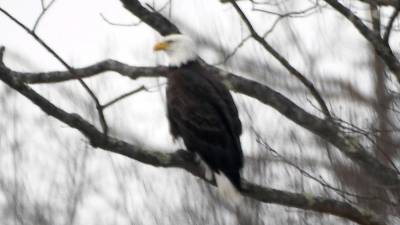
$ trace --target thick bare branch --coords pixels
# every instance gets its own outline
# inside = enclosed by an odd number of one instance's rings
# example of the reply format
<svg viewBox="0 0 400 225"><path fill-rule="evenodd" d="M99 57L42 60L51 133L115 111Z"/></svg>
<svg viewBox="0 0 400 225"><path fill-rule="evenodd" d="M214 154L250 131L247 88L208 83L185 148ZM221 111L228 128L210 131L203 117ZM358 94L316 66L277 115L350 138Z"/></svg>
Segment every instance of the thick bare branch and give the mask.
<svg viewBox="0 0 400 225"><path fill-rule="evenodd" d="M159 13L156 11L150 11L141 5L139 1L135 0L121 0L121 1L126 9L128 10L144 22L159 32L163 36L174 33L180 33L178 28Z"/></svg>
<svg viewBox="0 0 400 225"><path fill-rule="evenodd" d="M399 1L397 0L359 0L359 1L370 4L375 4L381 6L390 6L397 7L397 6L399 3Z"/></svg>
<svg viewBox="0 0 400 225"><path fill-rule="evenodd" d="M23 95L47 114L55 118L71 127L76 129L86 136L93 147L98 147L111 152L123 155L140 162L158 167L175 168L181 168L186 170L194 175L204 179L204 174L195 162L192 154L186 151L181 150L171 153L167 153L148 150L112 137L107 137L92 125L77 114L67 112L59 108L40 95L24 83L20 77L16 77L11 74L9 70L5 68L4 64L0 63L0 79L9 86ZM347 203L332 199L313 196L306 194L300 194L283 191L260 186L243 181L245 191L244 195L259 201L267 203L272 203L330 214L351 220L360 224L371 225L385 225L376 215L369 213L365 210L359 209ZM0 59L1 61L4 48L0 49Z"/></svg>
<svg viewBox="0 0 400 225"><path fill-rule="evenodd" d="M74 69L75 75L68 71L56 71L50 72L30 73L11 71L10 72L13 76L17 77L27 83L35 84L40 83L53 83L66 81L73 80L79 78L85 78L100 74L101 73L109 71L113 71L125 76L129 77L132 79L136 79L140 77L155 77L164 76L168 69L169 68L161 66L155 67L136 67L125 64L115 60L105 60L87 67Z"/></svg>

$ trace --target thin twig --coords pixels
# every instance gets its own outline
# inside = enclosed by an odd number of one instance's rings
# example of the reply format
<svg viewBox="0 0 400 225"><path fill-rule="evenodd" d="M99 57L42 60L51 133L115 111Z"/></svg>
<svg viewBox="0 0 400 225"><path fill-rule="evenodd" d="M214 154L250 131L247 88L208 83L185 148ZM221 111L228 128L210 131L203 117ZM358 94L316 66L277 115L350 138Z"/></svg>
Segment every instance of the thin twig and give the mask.
<svg viewBox="0 0 400 225"><path fill-rule="evenodd" d="M262 36L264 38L265 38L273 31L280 21L281 20L285 18L286 17L278 17L273 23L271 27L266 31L264 33Z"/></svg>
<svg viewBox="0 0 400 225"><path fill-rule="evenodd" d="M41 0L41 5L43 11L45 8L45 1L43 0Z"/></svg>
<svg viewBox="0 0 400 225"><path fill-rule="evenodd" d="M251 129L252 133L256 136L256 141L262 145L267 150L271 152L273 156L277 158L284 163L285 163L299 171L302 175L318 183L323 187L331 190L342 196L344 199L353 204L356 203L351 200L345 196L354 197L370 201L379 201L385 204L395 207L400 206L397 202L384 199L376 195L369 196L361 195L353 193L347 191L331 185L319 175L319 178L316 177L288 159L282 155L276 150L271 147L264 139L256 129L252 125Z"/></svg>
<svg viewBox="0 0 400 225"><path fill-rule="evenodd" d="M251 35L249 35L243 39L225 58L222 62L217 63L214 65L220 65L224 63L227 63L228 60L235 55L240 48L253 36ZM278 25L279 21L285 18L289 15L289 13L287 14L283 14L277 17L270 28L266 31L264 33L261 37L266 38L275 28Z"/></svg>
<svg viewBox="0 0 400 225"><path fill-rule="evenodd" d="M318 176L319 178L316 177L311 174L282 155L276 150L274 149L261 139L259 135L259 140L263 143L260 143L276 157L280 159L283 162L296 169L302 174L312 180L313 180L318 183L322 186L335 192L339 194L343 194L345 196L355 197L357 198L366 200L371 201L379 201L383 203L388 205L397 207L399 205L398 203L383 199L376 195L374 196L366 196L352 193L333 186L328 183L321 175ZM350 200L345 197L346 200L352 203L356 203Z"/></svg>
<svg viewBox="0 0 400 225"><path fill-rule="evenodd" d="M389 40L392 29L394 22L398 15L400 10L400 2L399 4L394 10L390 18L383 37L384 42L388 45L389 44Z"/></svg>
<svg viewBox="0 0 400 225"><path fill-rule="evenodd" d="M148 3L145 4L146 6L150 8L153 12L155 12L159 13L167 7L167 6L172 2L168 1L158 9L156 9L151 5Z"/></svg>
<svg viewBox="0 0 400 225"><path fill-rule="evenodd" d="M251 37L251 35L248 36L241 40L239 44L237 44L235 48L226 56L225 55L224 59L219 62L218 62L212 65L220 65L228 62L229 59L234 56L237 52Z"/></svg>
<svg viewBox="0 0 400 225"><path fill-rule="evenodd" d="M102 109L104 110L106 108L119 101L123 99L139 92L143 90L146 90L147 92L147 88L145 86L141 86L141 87L135 89L131 91L121 95L118 97L102 105Z"/></svg>
<svg viewBox="0 0 400 225"><path fill-rule="evenodd" d="M263 37L258 34L253 27L251 23L244 13L237 4L234 0L229 0L237 12L248 28L253 38L258 42L269 52L292 74L304 84L320 105L322 111L328 120L332 118L332 117L328 108L325 102L318 91L310 81L290 64L286 59L282 56L270 45L265 41Z"/></svg>
<svg viewBox="0 0 400 225"><path fill-rule="evenodd" d="M252 11L264 12L265 13L270 14L281 17L302 17L310 15L311 14L306 14L310 12L313 13L312 11L315 9L317 9L320 7L319 4L316 4L312 6L305 9L299 11L295 11L287 13L279 13L263 9L256 8L252 8Z"/></svg>
<svg viewBox="0 0 400 225"><path fill-rule="evenodd" d="M288 17L300 17L301 14L304 13L310 12L312 10L318 8L318 6L320 5L316 4L315 5L309 8L299 11L291 12L282 14L268 11L264 11L267 13L270 13L278 16L275 20L269 30L265 31L262 37L265 38L273 31L280 21L280 20L284 19ZM254 9L252 10L257 11L259 11L260 10ZM305 15L303 16L306 16L311 15L309 14ZM263 11L262 9L261 11ZM298 16L295 16L296 15Z"/></svg>
<svg viewBox="0 0 400 225"><path fill-rule="evenodd" d="M77 75L74 68L71 67L50 47L38 36L31 30L27 27L5 10L4 9L0 7L0 11L4 14L23 29L35 39L40 44L52 55L72 74ZM98 111L100 123L102 127L105 136L107 137L108 129L104 114L102 110L101 105L98 99L94 93L89 87L81 78L76 78L79 82L84 88L88 93L95 103L97 111Z"/></svg>
<svg viewBox="0 0 400 225"><path fill-rule="evenodd" d="M142 22L142 20L139 21L135 23L118 23L112 22L105 17L103 13L100 13L101 18L106 22L111 25L118 26L128 27L137 26L141 24Z"/></svg>
<svg viewBox="0 0 400 225"><path fill-rule="evenodd" d="M32 30L32 32L35 32L42 18L49 9L53 4L55 1L56 0L52 0L46 7L43 0L41 2L42 7L42 11L36 20Z"/></svg>

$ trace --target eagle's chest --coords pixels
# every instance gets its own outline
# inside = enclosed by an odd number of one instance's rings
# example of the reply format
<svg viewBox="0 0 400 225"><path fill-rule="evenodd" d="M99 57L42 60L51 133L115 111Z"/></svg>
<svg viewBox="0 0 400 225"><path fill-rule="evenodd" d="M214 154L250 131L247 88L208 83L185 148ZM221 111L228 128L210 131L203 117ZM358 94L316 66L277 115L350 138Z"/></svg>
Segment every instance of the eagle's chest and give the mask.
<svg viewBox="0 0 400 225"><path fill-rule="evenodd" d="M188 113L192 113L198 110L204 100L202 100L200 91L199 86L199 82L203 82L201 80L195 77L189 77L192 76L198 76L198 74L182 74L178 72L175 73L171 73L169 77L168 77L166 93L167 101L167 108L178 108Z"/></svg>

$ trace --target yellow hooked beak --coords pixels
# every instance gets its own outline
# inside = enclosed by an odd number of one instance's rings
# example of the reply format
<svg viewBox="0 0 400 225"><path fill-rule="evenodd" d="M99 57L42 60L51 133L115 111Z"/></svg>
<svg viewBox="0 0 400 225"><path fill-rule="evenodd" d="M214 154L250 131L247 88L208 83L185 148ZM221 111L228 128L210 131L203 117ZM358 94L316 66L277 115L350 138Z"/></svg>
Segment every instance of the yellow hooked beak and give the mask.
<svg viewBox="0 0 400 225"><path fill-rule="evenodd" d="M154 51L159 51L168 49L169 45L168 43L164 42L159 42L155 44L153 48Z"/></svg>

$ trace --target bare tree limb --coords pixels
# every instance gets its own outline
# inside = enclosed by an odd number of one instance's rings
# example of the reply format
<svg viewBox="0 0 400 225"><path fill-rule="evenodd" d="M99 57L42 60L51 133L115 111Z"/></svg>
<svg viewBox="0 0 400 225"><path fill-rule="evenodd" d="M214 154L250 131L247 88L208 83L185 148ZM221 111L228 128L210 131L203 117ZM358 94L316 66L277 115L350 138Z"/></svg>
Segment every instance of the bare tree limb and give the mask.
<svg viewBox="0 0 400 225"><path fill-rule="evenodd" d="M385 187L395 193L400 190L400 182L399 175L394 169L387 167L379 161L367 151L357 138L346 134L337 127L337 124L330 121L321 119L305 111L301 108L279 93L264 85L236 76L230 73L223 78L223 81L233 90L257 99L265 104L269 105L277 110L285 116L299 125L324 139L339 149L344 154L355 162L376 180Z"/></svg>
<svg viewBox="0 0 400 225"><path fill-rule="evenodd" d="M396 7L397 3L398 5L398 0L360 0L358 1L363 2L369 4L373 3L376 4L380 6L391 6ZM251 2L258 5L268 4L268 1L265 2L265 3L261 1L249 0ZM221 3L228 3L232 0L220 0ZM246 1L244 0L233 0L236 1Z"/></svg>
<svg viewBox="0 0 400 225"><path fill-rule="evenodd" d="M182 168L196 176L205 180L203 172L195 162L193 155L189 152L181 150L171 153L167 153L147 150L112 137L107 137L92 125L77 114L67 112L59 108L40 95L28 86L18 77L13 76L3 63L0 63L0 79L9 86L23 95L40 108L43 112L76 129L86 136L93 147L98 147L111 152L123 155L140 162L158 167L173 168ZM365 210L356 208L350 204L333 199L318 197L307 194L298 194L269 188L243 181L245 191L244 195L262 202L278 204L293 207L334 215L365 225L384 225L385 223L381 221L378 216ZM4 52L4 48L0 48L0 62L2 62L2 57Z"/></svg>
<svg viewBox="0 0 400 225"><path fill-rule="evenodd" d="M214 65L220 65L228 62L229 59L234 56L241 47L243 47L243 46L251 37L251 35L248 36L242 39L230 53L220 62L215 63Z"/></svg>
<svg viewBox="0 0 400 225"><path fill-rule="evenodd" d="M384 34L383 37L383 41L387 44L385 45L389 45L389 40L392 29L394 22L397 17L399 13L400 7L400 1L399 1L398 5L394 10L391 16L390 17L389 21Z"/></svg>
<svg viewBox="0 0 400 225"><path fill-rule="evenodd" d="M302 74L297 70L282 56L270 45L265 41L263 37L258 34L253 27L251 23L244 13L237 4L234 0L229 0L239 15L246 25L250 32L253 38L260 44L272 55L293 75L301 82L302 82L316 100L320 106L322 111L327 118L331 118L329 110L325 102L318 91L314 86L311 81L310 81Z"/></svg>
<svg viewBox="0 0 400 225"><path fill-rule="evenodd" d="M265 38L273 31L280 21L286 18L291 17L297 17L306 16L309 14L305 14L317 8L317 4L306 9L299 11L292 12L281 14L283 13L278 13L269 11L262 9L253 8L252 10L266 13L271 14L277 16L277 17L273 23L272 23L271 27L262 34L262 37ZM251 38L252 38L252 33L241 40L233 49L227 56L225 56L223 60L212 65L220 65L227 62L230 58L234 56L241 47ZM226 1L229 2L229 0Z"/></svg>
<svg viewBox="0 0 400 225"><path fill-rule="evenodd" d="M143 90L147 90L145 86L140 86L142 87L137 88L118 97L102 105L102 109L104 109L112 105L121 100L130 96L139 92Z"/></svg>
<svg viewBox="0 0 400 225"><path fill-rule="evenodd" d="M136 0L121 0L121 1L126 9L127 9L144 22L156 30L162 35L166 35L174 33L180 33L178 28L159 13L156 11L151 12L140 4L140 2Z"/></svg>
<svg viewBox="0 0 400 225"><path fill-rule="evenodd" d="M293 18L304 17L308 16L318 9L320 7L321 7L318 2L316 2L311 6L305 9L297 11L293 11L285 13L282 13L270 11L265 9L261 9L253 7L252 10L253 11L263 12L269 14L277 16L282 18L291 17Z"/></svg>
<svg viewBox="0 0 400 225"><path fill-rule="evenodd" d="M391 6L396 7L398 4L398 0L360 0L358 1L370 4L375 4L381 6Z"/></svg>
<svg viewBox="0 0 400 225"><path fill-rule="evenodd" d="M380 36L371 30L362 22L360 18L356 16L353 12L337 1L335 0L325 0L325 1L351 22L354 26L370 43L374 48L377 53L383 60L397 79L397 80L400 85L400 61L396 57L389 46L385 42Z"/></svg>
<svg viewBox="0 0 400 225"><path fill-rule="evenodd" d="M31 30L10 14L7 11L0 7L0 11L24 30L30 35L42 46L53 56L67 69L70 73L75 75L76 73L74 70L74 68L68 65L65 60L62 59L60 55L59 55L49 46L38 36L37 36L35 32ZM82 80L82 79L78 78L77 79L81 85L88 93L94 102L99 116L100 125L102 126L105 135L107 136L108 132L108 127L100 102L97 97L87 84ZM52 5L48 6L49 7Z"/></svg>
<svg viewBox="0 0 400 225"><path fill-rule="evenodd" d="M105 72L109 71L113 71L128 77L132 79L136 79L140 77L155 77L164 76L168 70L168 68L163 66L153 67L136 67L125 64L115 60L105 60L87 67L81 68L74 68L74 74L68 71L41 72L39 73L29 73L13 71L10 70L13 76L15 76L27 83L33 84L44 83L54 83L74 80L75 79L81 78L81 79L90 77Z"/></svg>

